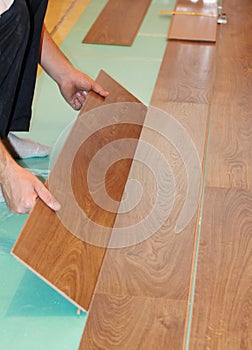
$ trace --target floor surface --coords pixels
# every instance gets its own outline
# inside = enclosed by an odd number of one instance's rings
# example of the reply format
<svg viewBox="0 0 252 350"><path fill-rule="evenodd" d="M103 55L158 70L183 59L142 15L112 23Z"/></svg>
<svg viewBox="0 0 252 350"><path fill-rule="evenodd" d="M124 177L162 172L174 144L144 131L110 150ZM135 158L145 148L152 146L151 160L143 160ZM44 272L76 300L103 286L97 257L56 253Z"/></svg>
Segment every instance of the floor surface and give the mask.
<svg viewBox="0 0 252 350"><path fill-rule="evenodd" d="M0 346L1 350L40 350L45 349L52 350L77 349L81 338L87 315L83 313L79 316L75 307L18 262L9 253L27 217L26 215L17 215L10 212L5 204L0 204ZM169 17L159 15L159 11L165 9L173 9L175 0L153 0L135 41L133 47L116 47L82 44L81 41L105 4L105 0L94 0L90 1L76 0L50 0L46 22L50 33L74 65L92 77L96 77L101 68L106 71L145 104L149 103L159 69L166 44L166 36L170 21ZM35 94L33 110L33 118L30 133L22 135L53 147L64 128L76 118L78 113L72 110L63 100L56 85L43 71L38 78ZM50 158L24 160L21 164L40 177L44 179L48 177Z"/></svg>

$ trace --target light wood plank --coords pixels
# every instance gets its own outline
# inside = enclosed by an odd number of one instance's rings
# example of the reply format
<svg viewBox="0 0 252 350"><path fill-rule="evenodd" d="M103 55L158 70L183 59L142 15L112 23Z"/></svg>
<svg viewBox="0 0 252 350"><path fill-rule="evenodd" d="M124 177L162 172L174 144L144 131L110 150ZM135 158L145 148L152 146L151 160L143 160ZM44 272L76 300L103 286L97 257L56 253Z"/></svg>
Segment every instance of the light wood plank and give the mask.
<svg viewBox="0 0 252 350"><path fill-rule="evenodd" d="M168 35L168 39L179 40L197 41L208 42L216 42L217 18L213 17L181 15L173 15Z"/></svg>
<svg viewBox="0 0 252 350"><path fill-rule="evenodd" d="M216 17L199 16L189 15L178 14L173 15L170 27L168 33L168 39L184 40L193 41L214 42L216 41L217 25L217 1L209 5L201 1L194 2L182 0L178 0L175 7L175 11L179 11L201 13L204 15L216 15Z"/></svg>
<svg viewBox="0 0 252 350"><path fill-rule="evenodd" d="M208 187L206 191L204 205L197 275L190 344L189 349L216 349L220 350L239 349L250 349L252 345L252 257L252 193L243 190L212 188Z"/></svg>
<svg viewBox="0 0 252 350"><path fill-rule="evenodd" d="M86 103L67 140L49 177L49 188L61 202L62 208L58 215L38 200L21 233L12 251L15 256L41 277L81 308L88 309L90 302L106 249L106 244L116 216L116 210L112 212L104 210L97 205L89 194L87 184L87 172L91 157L101 148L108 143L119 138L125 138L129 137L138 139L147 108L105 73L101 71L97 81L110 91L109 97L105 99L91 92ZM98 131L84 142L79 144L78 152L74 155L73 150L78 139L82 140L86 131L92 123L98 123L93 112L93 117L85 125L86 112L98 106L105 106L117 101L136 102L141 110L136 119L131 115L133 121L137 120L138 125L123 124L118 127L107 127L100 130L100 125L97 125ZM113 180L107 178L107 186L113 196L117 199L119 204L131 163L126 161L110 169L110 173ZM102 244L92 245L88 244L88 237L93 236L100 233L103 239ZM79 205L91 221L80 216L76 210ZM72 183L71 191L67 192L68 175ZM102 226L94 230L91 222L96 222ZM73 205L69 202L72 191L74 200ZM71 224L71 229L66 225L65 220ZM135 146L129 145L133 154ZM81 240L76 232L82 232ZM68 174L68 164L72 173ZM111 150L117 153L117 148ZM108 117L115 118L116 114ZM102 236L103 228L105 232Z"/></svg>
<svg viewBox="0 0 252 350"><path fill-rule="evenodd" d="M213 15L217 15L217 1L208 1L208 2L201 0L197 1L185 0L177 0L175 8L176 8L176 11L195 12L200 13Z"/></svg>
<svg viewBox="0 0 252 350"><path fill-rule="evenodd" d="M126 0L109 0L108 2L87 34L83 40L84 43L92 43L101 44L118 45L129 46L133 44L135 37L152 0L140 0L136 1Z"/></svg>
<svg viewBox="0 0 252 350"><path fill-rule="evenodd" d="M209 103L211 98L212 78L212 72L215 54L215 44L204 44L170 41L167 46L165 51L159 73L154 92L152 97L151 104L158 107L159 103L167 102L196 103L202 104Z"/></svg>

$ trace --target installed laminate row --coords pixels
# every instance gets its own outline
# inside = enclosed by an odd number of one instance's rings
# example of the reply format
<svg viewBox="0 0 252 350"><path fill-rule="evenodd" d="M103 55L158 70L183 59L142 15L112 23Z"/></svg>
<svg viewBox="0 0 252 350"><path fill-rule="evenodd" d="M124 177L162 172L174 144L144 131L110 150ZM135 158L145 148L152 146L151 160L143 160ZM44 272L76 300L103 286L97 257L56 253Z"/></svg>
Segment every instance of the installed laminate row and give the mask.
<svg viewBox="0 0 252 350"><path fill-rule="evenodd" d="M182 349L185 341L188 303L190 291L191 275L193 267L195 235L197 231L197 210L194 214L192 219L180 233L176 233L175 228L185 200L188 187L188 178L183 161L184 155L179 152L180 145L187 141L178 136L177 143L147 129L148 113L139 140L151 143L153 147L161 151L169 163L175 179L177 191L170 215L160 229L154 234L139 243L129 247L107 250L95 290L87 322L79 349L137 349ZM199 160L203 162L209 104L211 99L212 76L215 53L215 46L208 45L181 44L177 42L169 42L163 60L153 94L151 102L159 110L154 110L155 126L165 131L171 127L170 120L172 119L189 135L190 145L194 144L199 156ZM147 198L144 202L153 203L155 193L151 175L146 169L142 169L133 161L129 176L143 174L142 178ZM130 224L134 223L136 218L131 214L121 220ZM192 202L198 202L200 194L198 190L192 193ZM143 208L139 207L138 218L145 218ZM169 192L166 196L166 202L172 201ZM172 185L166 182L164 189L169 189ZM164 115L165 122L161 123L160 114ZM196 178L196 170L189 169ZM140 233L136 229L135 236ZM118 219L117 215L115 226Z"/></svg>
<svg viewBox="0 0 252 350"><path fill-rule="evenodd" d="M135 37L152 0L139 0L135 1L127 0L109 0L83 40L83 43L92 43L99 44L118 45L129 46L133 44Z"/></svg>
<svg viewBox="0 0 252 350"><path fill-rule="evenodd" d="M200 243L194 304L189 349L198 349L202 350L207 348L220 350L239 349L250 349L252 345L252 273L252 193L242 189L231 189L211 187L207 187L205 191L204 208Z"/></svg>
<svg viewBox="0 0 252 350"><path fill-rule="evenodd" d="M224 10L228 15L228 24L220 28L218 38L218 54L209 147L207 172L206 176L207 186L205 192L200 243L194 306L192 315L191 336L189 349L216 349L220 350L239 349L248 349L252 348L252 244L252 228L251 212L252 208L251 177L251 133L252 129L251 110L251 78L252 43L248 33L251 28L251 18L252 2L246 0L238 4L229 1L224 3Z"/></svg>

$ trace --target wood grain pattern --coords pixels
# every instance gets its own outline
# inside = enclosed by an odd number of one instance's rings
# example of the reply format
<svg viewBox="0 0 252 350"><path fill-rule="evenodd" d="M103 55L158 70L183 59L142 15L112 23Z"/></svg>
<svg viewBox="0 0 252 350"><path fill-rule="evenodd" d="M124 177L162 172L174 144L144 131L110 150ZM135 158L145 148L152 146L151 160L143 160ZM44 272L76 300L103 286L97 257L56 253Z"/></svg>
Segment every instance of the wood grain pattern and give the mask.
<svg viewBox="0 0 252 350"><path fill-rule="evenodd" d="M185 199L188 187L188 180L181 156L173 145L160 135L155 135L144 127L142 131L140 140L151 143L154 147L164 154L176 180L176 187L177 191L173 209L163 227L151 237L143 242L132 247L108 251L103 264L96 289L96 293L112 293L118 295L126 295L158 297L180 300L185 300L188 294L188 288L190 281L191 263L194 240L195 217L181 234L176 235L174 229ZM205 132L207 123L208 105L166 103L158 106L177 119L189 133L192 141L196 146L199 155L203 158L205 142ZM143 206L138 206L131 215L120 216L121 222L128 225L133 224L141 218L146 217L146 212L150 213L150 208L146 209L147 203L151 205L156 195L155 188L152 183L152 178L145 168L133 162L129 176L138 179L144 186L143 191L146 197L142 197ZM119 271L124 271L123 279ZM115 225L120 217L116 217ZM110 266L117 266L113 270ZM165 199L169 201L169 195Z"/></svg>
<svg viewBox="0 0 252 350"><path fill-rule="evenodd" d="M199 250L199 255L194 307L193 312L190 349L219 349L223 350L236 349L250 349L252 345L252 257L252 196L250 192L238 189L231 190L216 188L206 188L202 225L201 242Z"/></svg>
<svg viewBox="0 0 252 350"><path fill-rule="evenodd" d="M104 244L100 246L91 245L78 238L76 231L80 228L84 238L103 232L103 228L109 228L109 233L115 219L116 211L112 213L99 207L91 198L86 185L87 170L90 160L94 153L106 144L119 138L129 137L138 139L147 108L105 73L101 71L97 81L110 91L109 97L105 99L93 93L89 95L87 101L68 138L49 177L49 188L61 202L62 208L58 215L38 200L21 233L12 251L14 255L36 273L82 309L88 309L90 302L106 249L106 242L110 236L105 236ZM121 124L120 127L112 129L108 127L101 130L99 124L97 132L80 145L76 157L73 153L73 148L79 137L84 137L85 131L92 123L97 124L94 107L101 106L109 106L114 102L137 102L142 112L137 114L138 125ZM110 190L120 200L124 188L125 182L117 180L121 178L121 173L128 174L131 165L131 161L123 162L109 170L113 177L113 181L108 182L107 186ZM88 219L84 220L76 214L76 205L69 205L71 192L67 192L66 184L68 180L66 165L70 164L72 170L71 179L73 183L72 190L75 200L93 221L97 221L101 225L97 233ZM83 123L87 109L93 113L93 117L88 124ZM72 230L68 230L64 221L65 216L70 220ZM134 146L130 146L132 152L134 154ZM133 121L135 115L131 115ZM111 116L115 118L116 114Z"/></svg>
<svg viewBox="0 0 252 350"><path fill-rule="evenodd" d="M209 103L211 98L212 76L212 72L215 54L215 44L204 44L170 41L167 46L163 58L159 73L160 79L157 79L154 92L152 97L151 104L158 107L159 103L165 102L197 103L202 104Z"/></svg>
<svg viewBox="0 0 252 350"><path fill-rule="evenodd" d="M232 2L225 3L224 7L228 14L229 20L229 25L220 28L219 36L217 66L208 155L207 178L207 184L203 206L203 213L196 281L189 349L216 349L220 350L237 349L250 349L252 345L252 278L252 259L251 250L252 246L251 217L252 206L251 179L251 102L250 94L251 86L250 62L252 57L251 50L251 41L245 33L251 26L250 14L252 9L252 1L244 1L237 6Z"/></svg>
<svg viewBox="0 0 252 350"><path fill-rule="evenodd" d="M197 229L197 214L193 218L183 231L175 235L175 226L183 205L188 186L188 179L181 155L171 141L161 135L146 128L148 118L147 114L139 141L146 141L163 154L170 166L174 175L177 190L172 210L166 221L157 232L139 243L132 246L119 249L108 249L106 253L96 287L86 326L79 349L153 349L154 345L160 349L182 349L185 335L186 320L194 250L194 246ZM151 105L161 109L167 119L167 123L159 125L159 112L156 112L156 124L163 130L170 127L169 122L170 118L174 118L186 131L189 135L190 143L194 143L201 161L203 160L210 99L215 49L214 45L198 45L175 42L169 43L160 70L151 101ZM144 219L150 210L147 204L151 205L154 201L156 187L149 171L133 161L129 177L140 179L143 186L143 206L140 202L134 211L138 214L117 215L114 227L118 224L132 225L140 218ZM162 310L167 310L168 321L166 321ZM171 187L168 182L163 186L164 190ZM199 193L194 193L195 200L199 200ZM167 203L171 198L167 195L166 199ZM135 236L139 236L139 231L135 231ZM184 138L180 143L185 142Z"/></svg>
<svg viewBox="0 0 252 350"><path fill-rule="evenodd" d="M100 294L96 294L93 304L92 312L90 313L84 333L81 349L125 350L128 349L132 350L145 349L150 350L154 348L176 350L181 348L182 340L179 335L183 333L184 323L184 314L186 310L186 303L182 301L171 301L160 298L148 298ZM139 323L146 331L145 333L139 332ZM175 341L171 343L169 337L173 335Z"/></svg>
<svg viewBox="0 0 252 350"><path fill-rule="evenodd" d="M218 48L219 53L217 62L214 99L211 127L211 139L209 150L207 180L207 185L212 186L230 188L241 188L249 190L252 188L251 139L252 124L251 117L252 104L251 95L252 67L252 47L250 38L246 34L251 26L251 20L249 14L252 9L251 1L246 1L241 7L240 4L237 10L233 3L229 3L225 6L230 16L230 26L223 26L220 28Z"/></svg>
<svg viewBox="0 0 252 350"><path fill-rule="evenodd" d="M168 39L170 39L196 41L215 42L216 40L217 26L217 17L212 17L200 16L178 15L174 14L172 18L171 24L169 28ZM178 0L174 10L177 11L192 12L213 15L217 15L217 2L207 4L202 1L193 2L184 0L182 1Z"/></svg>
<svg viewBox="0 0 252 350"><path fill-rule="evenodd" d="M151 0L140 0L136 1L126 0L109 0L108 2L87 34L83 40L84 43L90 43L129 46L133 44L136 35L151 2Z"/></svg>

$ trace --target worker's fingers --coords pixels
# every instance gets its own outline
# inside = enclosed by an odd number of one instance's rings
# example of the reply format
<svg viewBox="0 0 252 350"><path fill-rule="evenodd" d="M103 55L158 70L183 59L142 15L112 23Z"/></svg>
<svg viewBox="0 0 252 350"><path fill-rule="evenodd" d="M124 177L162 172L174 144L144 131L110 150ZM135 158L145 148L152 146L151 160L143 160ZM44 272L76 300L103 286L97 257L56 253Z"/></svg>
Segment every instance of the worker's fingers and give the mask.
<svg viewBox="0 0 252 350"><path fill-rule="evenodd" d="M99 94L104 97L108 96L109 94L109 92L103 89L102 86L97 83L98 82L92 81L92 84L91 89L95 92Z"/></svg>
<svg viewBox="0 0 252 350"><path fill-rule="evenodd" d="M37 184L36 182L35 190L39 198L49 207L53 210L56 211L60 210L61 207L59 203L53 196L45 186L38 180Z"/></svg>

